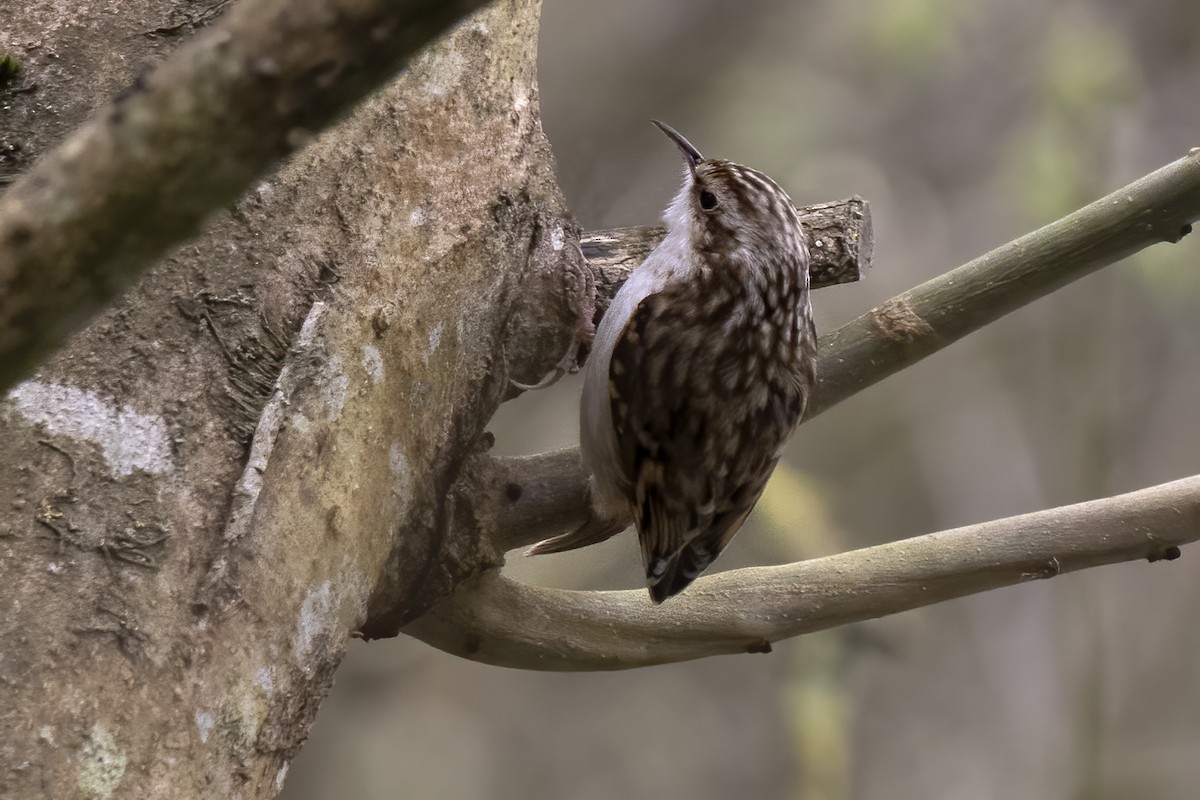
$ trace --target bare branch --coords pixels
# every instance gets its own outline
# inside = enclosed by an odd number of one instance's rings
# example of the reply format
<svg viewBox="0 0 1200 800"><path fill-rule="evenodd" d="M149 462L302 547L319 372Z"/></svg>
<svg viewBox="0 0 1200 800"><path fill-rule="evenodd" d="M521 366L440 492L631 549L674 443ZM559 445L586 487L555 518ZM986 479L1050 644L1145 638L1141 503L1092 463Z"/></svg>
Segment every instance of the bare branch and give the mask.
<svg viewBox="0 0 1200 800"><path fill-rule="evenodd" d="M12 384L172 245L193 234L208 213L233 201L252 179L327 125L397 71L419 49L461 16L485 4L480 0L263 0L237 4L221 22L175 52L160 68L134 84L0 196L0 392Z"/></svg>
<svg viewBox="0 0 1200 800"><path fill-rule="evenodd" d="M1015 310L1101 268L1160 242L1177 243L1200 217L1200 147L1187 155L1059 220L1015 240L900 295L823 337L818 371L820 386L807 412L807 419Z"/></svg>
<svg viewBox="0 0 1200 800"><path fill-rule="evenodd" d="M806 414L809 419L841 401L1013 311L1073 281L1159 242L1177 243L1200 217L1200 147L1186 156L1065 217L910 290L820 338L819 389ZM871 259L873 246L868 207L859 197L847 201L803 208L805 224L809 227L813 285L817 287L858 280ZM587 234L583 241L584 253L596 275L599 308L605 308L626 276L661 238L661 229L626 228Z"/></svg>
<svg viewBox="0 0 1200 800"><path fill-rule="evenodd" d="M504 552L531 544L582 524L586 518L586 482L577 448L567 448L557 451L530 456L492 458L493 474L488 497L477 497L477 503L485 503L494 511L496 539L493 543L497 551Z"/></svg>
<svg viewBox="0 0 1200 800"><path fill-rule="evenodd" d="M1107 564L1140 559L1169 560L1179 556L1179 546L1200 539L1200 475L1119 496L941 532L796 564L735 570L699 579L688 591L655 608L644 591L580 592L529 587L490 571L407 627L405 632L443 650L477 661L508 667L547 670L612 670L679 661L720 654L769 651L771 642L809 632L891 614L987 590Z"/></svg>
<svg viewBox="0 0 1200 800"><path fill-rule="evenodd" d="M1002 316L1100 268L1158 242L1177 242L1200 215L1200 151L1196 151L1065 217L902 294L821 338L817 390L808 412L808 419L896 372L915 363ZM581 495L585 480L578 457L563 452L504 462L502 466L511 485L537 484L539 490L508 506L500 544L507 549L529 545L548 535L542 503L560 507ZM610 266L606 261L598 268L598 287L613 287L605 275Z"/></svg>

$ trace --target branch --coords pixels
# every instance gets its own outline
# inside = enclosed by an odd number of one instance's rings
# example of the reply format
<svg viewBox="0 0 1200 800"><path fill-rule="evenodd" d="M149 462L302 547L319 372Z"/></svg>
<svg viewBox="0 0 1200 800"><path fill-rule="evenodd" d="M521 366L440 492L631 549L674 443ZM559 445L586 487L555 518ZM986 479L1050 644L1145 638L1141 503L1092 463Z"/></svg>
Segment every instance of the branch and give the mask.
<svg viewBox="0 0 1200 800"><path fill-rule="evenodd" d="M1200 216L1200 151L1199 147L1186 156L1065 217L910 290L820 338L817 388L805 419L812 417L896 372L915 363L1002 316L1100 268L1158 242L1177 242ZM576 449L518 459L498 460L508 482L515 486L538 485L538 491L507 505L497 544L505 549L527 546L567 527L548 532L544 504L559 509L553 519L568 519L561 509L582 497L585 479ZM613 287L611 262L604 261L597 268L600 289ZM581 506L573 519L583 519Z"/></svg>
<svg viewBox="0 0 1200 800"><path fill-rule="evenodd" d="M237 4L221 22L175 52L158 70L139 80L0 196L0 393L22 376L171 246L194 234L207 214L234 201L254 178L327 125L399 70L414 53L463 15L484 4L481 0L258 0Z"/></svg>
<svg viewBox="0 0 1200 800"><path fill-rule="evenodd" d="M859 196L842 201L798 207L810 250L810 279L813 289L861 280L871 262L874 240L869 204ZM581 249L594 273L597 287L597 307L602 313L631 271L644 260L665 236L665 230L662 226L620 228L587 233L581 239Z"/></svg>
<svg viewBox="0 0 1200 800"><path fill-rule="evenodd" d="M587 479L581 464L578 448L573 447L530 456L493 457L490 462L492 473L484 495L476 498L477 505L486 505L495 521L492 545L501 553L527 546L582 524L586 520L587 502Z"/></svg>
<svg viewBox="0 0 1200 800"><path fill-rule="evenodd" d="M1200 217L1200 148L1193 148L1189 154L1053 223L1002 246L894 298L822 338L818 391L806 414L809 419L853 395L1017 309L1095 271L1160 242L1177 243Z"/></svg>
<svg viewBox="0 0 1200 800"><path fill-rule="evenodd" d="M1159 242L1177 243L1200 217L1200 146L1186 156L1061 219L895 297L820 339L819 386L807 413L807 419L1017 309L1099 269ZM873 243L867 205L858 197L846 201L801 209L809 229L813 287L859 280L871 258ZM628 274L661 238L661 229L627 228L587 234L582 248L595 274L599 308L605 308Z"/></svg>
<svg viewBox="0 0 1200 800"><path fill-rule="evenodd" d="M1200 478L1193 478L1128 495L984 524L798 564L730 572L702 579L664 608L651 609L641 592L577 593L523 586L489 571L404 630L434 645L469 658L510 666L549 669L612 669L766 648L776 639L907 609L1026 580L1123 560L1175 558L1178 545L1200 538ZM1200 215L1200 148L1189 155L1076 212L901 295L822 338L818 389L810 417L1015 309L1097 269L1160 241L1178 242ZM585 512L585 478L575 449L545 455L493 461L505 498L481 498L498 512L494 544L505 550L529 544L579 522Z"/></svg>
<svg viewBox="0 0 1200 800"><path fill-rule="evenodd" d="M435 647L473 660L508 667L547 670L597 670L622 669L732 653L769 651L772 642L806 633L891 614L987 590L1107 564L1139 559L1170 560L1179 556L1178 546L1200 539L1200 475L1119 496L950 530L800 563L729 571L702 578L663 606L653 607L643 591L583 592L527 587L490 571L403 630Z"/></svg>

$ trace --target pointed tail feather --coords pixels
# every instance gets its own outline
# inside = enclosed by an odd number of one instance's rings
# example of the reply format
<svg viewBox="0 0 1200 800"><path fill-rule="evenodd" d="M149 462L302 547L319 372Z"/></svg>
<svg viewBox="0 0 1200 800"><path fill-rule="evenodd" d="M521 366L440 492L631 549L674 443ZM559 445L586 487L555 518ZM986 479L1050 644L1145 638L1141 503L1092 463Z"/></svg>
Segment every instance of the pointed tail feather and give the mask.
<svg viewBox="0 0 1200 800"><path fill-rule="evenodd" d="M647 585L652 601L656 604L661 604L667 599L679 593L694 581L715 559L716 554L693 543L685 546L664 564L661 561L654 565L656 569L648 571Z"/></svg>
<svg viewBox="0 0 1200 800"><path fill-rule="evenodd" d="M589 520L573 531L543 540L529 548L524 555L529 556L562 552L598 543L608 539L624 530L627 526L621 522L592 516Z"/></svg>

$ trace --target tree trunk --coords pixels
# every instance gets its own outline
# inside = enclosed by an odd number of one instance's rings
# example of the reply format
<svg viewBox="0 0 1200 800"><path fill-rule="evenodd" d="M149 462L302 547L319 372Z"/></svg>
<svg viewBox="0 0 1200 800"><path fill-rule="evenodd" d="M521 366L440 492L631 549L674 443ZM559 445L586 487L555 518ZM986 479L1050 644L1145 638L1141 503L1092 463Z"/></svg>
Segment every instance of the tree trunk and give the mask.
<svg viewBox="0 0 1200 800"><path fill-rule="evenodd" d="M535 67L538 3L509 0L467 19L349 118L320 136L163 262L8 397L0 411L0 771L11 797L272 797L279 790L353 631L391 633L451 589L462 572L500 557L456 526L470 505L455 500L479 481L484 426L515 380L536 381L570 349L591 285L579 255L577 231L566 216L538 115ZM1 50L17 57L22 71L0 91L6 110L0 145L10 176L63 137L114 91L225 3L169 11L141 0L121 0L118 8L66 10L27 1L9 14Z"/></svg>

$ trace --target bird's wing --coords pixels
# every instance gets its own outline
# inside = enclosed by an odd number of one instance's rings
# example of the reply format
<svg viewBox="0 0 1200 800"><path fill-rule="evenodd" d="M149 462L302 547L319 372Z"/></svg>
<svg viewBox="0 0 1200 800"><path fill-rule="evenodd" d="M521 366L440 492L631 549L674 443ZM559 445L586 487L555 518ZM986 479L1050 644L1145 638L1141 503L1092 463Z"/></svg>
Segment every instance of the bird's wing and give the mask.
<svg viewBox="0 0 1200 800"><path fill-rule="evenodd" d="M672 296L678 289L668 288L642 299L615 344L609 369L609 395L620 470L633 486L633 509L651 596L657 603L683 589L713 561L739 528L761 494L775 462L774 447L747 446L729 440L743 422L754 428L758 414L737 410L704 387L713 381L713 343L691 327L686 316L695 298Z"/></svg>

